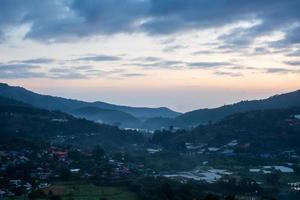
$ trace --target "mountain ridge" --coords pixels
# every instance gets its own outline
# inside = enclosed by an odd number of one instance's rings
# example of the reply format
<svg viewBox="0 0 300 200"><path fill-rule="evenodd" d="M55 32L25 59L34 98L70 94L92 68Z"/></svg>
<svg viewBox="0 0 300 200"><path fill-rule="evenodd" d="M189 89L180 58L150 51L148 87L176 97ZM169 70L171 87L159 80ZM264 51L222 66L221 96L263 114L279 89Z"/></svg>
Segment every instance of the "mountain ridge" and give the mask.
<svg viewBox="0 0 300 200"><path fill-rule="evenodd" d="M21 101L35 106L41 108L52 110L60 110L69 113L73 110L77 109L81 107L95 106L102 109L106 109L117 110L125 112L137 118L142 118L163 117L170 117L172 118L178 116L180 113L164 107L155 108L139 107L135 107L116 105L104 102L98 101L92 102L88 102L72 99L55 96L39 94L18 86L11 86L5 83L0 83L0 95L3 96Z"/></svg>
<svg viewBox="0 0 300 200"><path fill-rule="evenodd" d="M199 109L185 113L177 117L172 121L172 125L182 127L191 127L211 122L215 122L225 118L225 117L236 113L249 111L254 110L275 109L291 107L296 106L300 106L300 89L295 91L281 94L274 95L266 99L241 101L236 103L215 108L207 109L209 108L203 109Z"/></svg>

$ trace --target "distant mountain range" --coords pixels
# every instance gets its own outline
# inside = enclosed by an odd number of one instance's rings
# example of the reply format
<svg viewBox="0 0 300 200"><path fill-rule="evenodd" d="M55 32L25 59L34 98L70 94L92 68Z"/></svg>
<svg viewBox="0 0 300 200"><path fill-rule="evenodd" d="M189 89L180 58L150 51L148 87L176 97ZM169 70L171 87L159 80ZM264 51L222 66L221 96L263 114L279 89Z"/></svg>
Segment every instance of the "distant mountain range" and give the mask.
<svg viewBox="0 0 300 200"><path fill-rule="evenodd" d="M67 144L87 145L100 144L105 147L112 148L116 148L131 147L139 144L143 145L146 140L140 132L120 129L115 126L91 122L102 120L101 122L113 124L119 122L129 126L139 126L143 128L151 129L154 127L160 128L169 126L190 127L186 130L156 131L148 142L172 150L184 150L186 142L196 144L205 143L210 146L221 146L234 140L238 140L240 144L236 151L244 151L242 146L247 146L247 151L262 153L267 150L271 152L287 150L291 148L299 149L300 135L299 137L300 125L300 91L293 92L274 96L263 100L245 101L213 109L202 109L186 113L174 118L158 117L150 118L143 122L132 115L123 111L106 109L99 108L92 103L71 100L55 97L40 95L21 88L17 88L4 85L6 94L0 88L0 137L5 138L21 137L48 138L54 139L60 136L68 140ZM53 104L62 109L61 101L65 103L66 109L70 114L52 109L46 109L37 107L31 102L26 95L34 95L33 101L36 102L38 98L45 98L48 102ZM4 97L3 94L22 98L22 94L26 96L27 101L19 101L10 97ZM67 105L68 101L75 104L73 105ZM54 101L58 98L58 102Z"/></svg>
<svg viewBox="0 0 300 200"><path fill-rule="evenodd" d="M137 107L121 106L98 101L96 102L86 102L77 100L38 94L20 87L10 86L0 82L0 96L8 97L39 108L50 110L57 110L71 114L77 117L113 125L117 125L124 128L131 128L160 129L164 128L167 129L172 126L179 128L192 128L202 124L214 123L219 121L230 115L255 110L278 109L300 106L300 90L280 95L276 95L266 99L260 100L246 101L211 109L200 109L182 114L164 107L157 108Z"/></svg>
<svg viewBox="0 0 300 200"><path fill-rule="evenodd" d="M122 124L123 126L128 127L135 127L140 126L141 122L141 121L132 115L122 111L117 110L113 110L103 109L93 106L95 107L90 106L92 107L82 107L71 111L71 114L77 117L86 118L86 119L102 123L107 123L109 124L118 126Z"/></svg>
<svg viewBox="0 0 300 200"><path fill-rule="evenodd" d="M239 113L256 110L274 109L278 109L292 107L300 107L300 90L284 94L278 95L273 96L266 99L249 101L241 101L241 102L216 108L210 109L201 109L185 113L177 117L171 122L173 126L184 127L191 127L196 126L200 124L206 124L210 122L215 122L219 121L232 114Z"/></svg>
<svg viewBox="0 0 300 200"><path fill-rule="evenodd" d="M173 118L181 114L170 109L163 107L157 108L135 107L124 106L116 105L98 101L96 102L86 102L77 100L58 97L48 95L44 95L38 94L21 87L10 86L4 83L0 83L0 96L11 98L22 102L27 103L36 107L45 109L50 110L57 110L96 121L100 121L104 123L113 124L119 124L123 127L131 127L136 128L141 126L142 121L151 118L160 117Z"/></svg>

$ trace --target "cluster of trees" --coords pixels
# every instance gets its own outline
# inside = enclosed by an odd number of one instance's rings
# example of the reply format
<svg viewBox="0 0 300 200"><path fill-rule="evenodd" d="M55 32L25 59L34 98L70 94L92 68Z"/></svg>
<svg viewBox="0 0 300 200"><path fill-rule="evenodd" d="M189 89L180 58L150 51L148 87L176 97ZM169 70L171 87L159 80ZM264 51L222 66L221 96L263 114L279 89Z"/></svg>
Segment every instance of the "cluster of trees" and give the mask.
<svg viewBox="0 0 300 200"><path fill-rule="evenodd" d="M158 145L162 146L166 149L173 150L184 150L184 144L187 142L198 143L196 142L207 143L213 146L221 146L233 140L239 140L240 143L249 143L254 144L247 149L247 151L259 153L263 151L280 151L293 148L295 149L299 149L300 135L299 136L300 128L299 120L295 119L294 116L300 113L300 107L295 108L272 110L267 110L251 111L232 115L219 122L213 124L209 123L208 125L201 125L191 130L182 130L174 132L166 130L160 131L156 131L153 136L151 142Z"/></svg>
<svg viewBox="0 0 300 200"><path fill-rule="evenodd" d="M137 179L130 184L130 189L136 193L137 193L140 198L144 200L188 200L192 199L199 200L233 200L237 199L235 195L247 194L255 196L263 194L267 197L272 197L272 195L268 194L259 187L253 180L249 179L240 179L242 180L231 179L227 182L221 182L213 184L208 184L191 181L184 183L179 182L160 177L143 177Z"/></svg>

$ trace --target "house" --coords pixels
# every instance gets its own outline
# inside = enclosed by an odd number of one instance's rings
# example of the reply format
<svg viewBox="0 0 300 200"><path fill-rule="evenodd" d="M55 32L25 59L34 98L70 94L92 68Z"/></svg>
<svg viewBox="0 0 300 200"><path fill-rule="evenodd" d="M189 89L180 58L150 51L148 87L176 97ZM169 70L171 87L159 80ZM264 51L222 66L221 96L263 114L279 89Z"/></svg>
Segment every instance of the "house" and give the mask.
<svg viewBox="0 0 300 200"><path fill-rule="evenodd" d="M6 192L2 190L0 190L0 199L4 199L4 198L6 194Z"/></svg>
<svg viewBox="0 0 300 200"><path fill-rule="evenodd" d="M70 169L70 172L75 173L77 173L81 170L77 168L78 169Z"/></svg>
<svg viewBox="0 0 300 200"><path fill-rule="evenodd" d="M18 180L9 180L9 184L13 185L17 187L21 185L21 180L17 179Z"/></svg>
<svg viewBox="0 0 300 200"><path fill-rule="evenodd" d="M48 183L40 183L38 186L39 189L43 189L48 187L51 185Z"/></svg>
<svg viewBox="0 0 300 200"><path fill-rule="evenodd" d="M300 182L296 182L292 183L288 183L288 185L289 185L291 190L296 191L300 191Z"/></svg>
<svg viewBox="0 0 300 200"><path fill-rule="evenodd" d="M236 196L237 199L242 200L260 200L261 198L257 196L253 195L240 195Z"/></svg>
<svg viewBox="0 0 300 200"><path fill-rule="evenodd" d="M27 182L27 183L23 185L26 191L29 192L32 190L32 185L31 184Z"/></svg>
<svg viewBox="0 0 300 200"><path fill-rule="evenodd" d="M59 158L65 158L67 156L68 152L64 151L53 151L53 154Z"/></svg>
<svg viewBox="0 0 300 200"><path fill-rule="evenodd" d="M220 150L220 148L216 147L209 147L208 150L212 152L215 152Z"/></svg>

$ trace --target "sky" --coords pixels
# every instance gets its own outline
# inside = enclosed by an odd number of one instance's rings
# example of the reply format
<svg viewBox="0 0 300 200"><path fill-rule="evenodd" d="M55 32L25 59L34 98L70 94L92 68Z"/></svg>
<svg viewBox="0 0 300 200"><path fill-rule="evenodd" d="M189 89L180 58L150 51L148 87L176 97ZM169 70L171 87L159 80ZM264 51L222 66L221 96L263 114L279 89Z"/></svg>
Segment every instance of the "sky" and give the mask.
<svg viewBox="0 0 300 200"><path fill-rule="evenodd" d="M91 101L102 101L123 105L157 107L165 106L181 112L202 108L211 108L247 99L260 99L276 94L288 92L300 89L300 0L294 0L137 0L0 0L0 81L13 85L22 86L39 93Z"/></svg>

